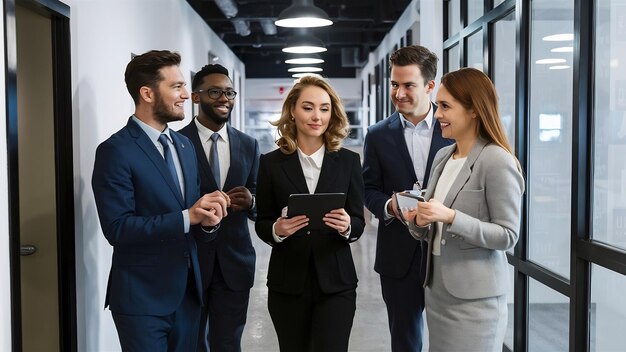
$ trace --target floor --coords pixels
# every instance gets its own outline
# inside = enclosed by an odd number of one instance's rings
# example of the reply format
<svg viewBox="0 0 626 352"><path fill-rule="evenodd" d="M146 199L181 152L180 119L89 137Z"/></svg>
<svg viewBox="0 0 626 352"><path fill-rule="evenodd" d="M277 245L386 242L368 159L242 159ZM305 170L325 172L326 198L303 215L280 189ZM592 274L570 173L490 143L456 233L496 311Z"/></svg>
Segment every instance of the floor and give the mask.
<svg viewBox="0 0 626 352"><path fill-rule="evenodd" d="M378 274L373 270L375 254L376 234L376 222L374 218L373 223L368 224L362 237L351 246L359 281L357 292L357 308L350 340L349 351L358 352L382 352L390 350L390 340L385 307L382 299L379 278ZM277 340L267 308L267 290L266 283L267 269L271 247L261 241L253 235L253 242L257 252L257 265L255 283L252 289L248 313L248 319L244 333L242 344L242 350L246 352L278 352ZM254 234L253 225L251 223L251 233Z"/></svg>

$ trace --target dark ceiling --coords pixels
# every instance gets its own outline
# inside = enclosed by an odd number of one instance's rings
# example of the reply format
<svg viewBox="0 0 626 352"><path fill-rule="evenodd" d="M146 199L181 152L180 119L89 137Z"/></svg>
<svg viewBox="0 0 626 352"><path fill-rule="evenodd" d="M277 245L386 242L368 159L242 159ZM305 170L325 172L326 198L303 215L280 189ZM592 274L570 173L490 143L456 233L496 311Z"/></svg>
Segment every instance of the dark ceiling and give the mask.
<svg viewBox="0 0 626 352"><path fill-rule="evenodd" d="M323 76L339 78L355 77L357 68L362 67L369 53L375 49L409 4L411 0L315 0L314 4L325 11L334 23L330 26L311 29L312 34L323 41L328 51L321 54L325 62L321 64ZM277 33L272 35L265 34L261 22L273 23L283 10L291 5L291 0L233 0L238 10L235 17L227 18L213 0L186 0L194 9L245 64L247 78L282 78L291 77L287 70L290 65L283 64L287 54L281 51L287 41L294 34L294 29L277 27ZM235 27L236 23L243 24L243 32L246 32L246 23L250 33L244 36L237 34Z"/></svg>

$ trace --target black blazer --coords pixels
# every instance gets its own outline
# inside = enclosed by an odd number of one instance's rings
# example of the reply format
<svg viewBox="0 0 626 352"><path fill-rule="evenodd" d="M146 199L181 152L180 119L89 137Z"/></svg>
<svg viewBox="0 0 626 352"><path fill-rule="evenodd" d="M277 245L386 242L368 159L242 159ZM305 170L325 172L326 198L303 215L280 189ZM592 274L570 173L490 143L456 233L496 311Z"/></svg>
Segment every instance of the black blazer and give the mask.
<svg viewBox="0 0 626 352"><path fill-rule="evenodd" d="M248 211L230 212L222 221L220 227L216 232L216 240L211 242L203 242L198 244L198 254L204 290L209 286L216 261L219 260L220 266L226 285L231 289L237 291L251 288L254 282L255 264L256 254L251 242L248 224L248 219L255 220L256 216L256 208ZM256 182L260 152L258 142L253 138L227 125L230 149L230 167L225 182L223 190L227 191L237 186L245 186L254 195L256 191ZM212 173L198 134L197 126L193 121L178 132L189 138L196 149L200 178L200 189L202 195L219 189Z"/></svg>
<svg viewBox="0 0 626 352"><path fill-rule="evenodd" d="M315 264L321 290L327 294L356 288L357 278L349 243L355 241L362 235L364 227L363 188L360 159L357 153L344 149L335 152L326 152L315 193L343 192L347 195L345 209L351 218L351 231L349 239L342 238L337 231L329 229L316 231L304 229L288 237L282 243L275 243L272 234L272 226L281 215L281 210L286 206L290 194L309 193L297 152L287 155L277 150L261 156L259 170L257 194L257 207L258 213L256 225L257 235L264 241L273 246L269 265L267 286L272 290L288 294L299 294L303 292L311 261Z"/></svg>
<svg viewBox="0 0 626 352"><path fill-rule="evenodd" d="M363 175L365 186L365 200L367 208L379 219L375 264L374 268L379 274L396 278L402 278L407 274L419 244L409 233L405 226L398 221L384 222L384 204L391 196L394 191L400 191L412 188L417 179L403 133L403 128L399 113L395 112L388 118L369 127L364 144L364 152ZM434 157L438 150L454 141L442 137L440 123L435 118L434 123L434 129L426 166L423 188L427 187L426 180L428 180Z"/></svg>

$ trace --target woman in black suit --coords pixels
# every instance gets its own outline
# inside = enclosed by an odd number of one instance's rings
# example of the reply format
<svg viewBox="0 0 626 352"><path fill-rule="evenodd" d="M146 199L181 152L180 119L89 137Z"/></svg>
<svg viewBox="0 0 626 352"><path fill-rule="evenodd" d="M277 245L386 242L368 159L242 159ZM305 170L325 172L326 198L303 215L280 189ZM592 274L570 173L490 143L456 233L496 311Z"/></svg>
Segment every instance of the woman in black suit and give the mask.
<svg viewBox="0 0 626 352"><path fill-rule="evenodd" d="M283 105L281 118L272 124L278 127L280 138L276 141L279 149L261 156L257 183L257 212L256 232L261 239L273 247L268 270L268 307L278 338L281 352L325 351L346 351L355 311L357 278L349 244L360 237L364 228L363 205L363 185L359 155L341 147L341 143L348 133L348 121L342 103L331 86L319 76L311 75L300 79L290 91ZM333 209L322 218L326 226L319 231L307 227L309 219L304 215L285 218L288 195L306 193L337 193L346 193L345 208Z"/></svg>

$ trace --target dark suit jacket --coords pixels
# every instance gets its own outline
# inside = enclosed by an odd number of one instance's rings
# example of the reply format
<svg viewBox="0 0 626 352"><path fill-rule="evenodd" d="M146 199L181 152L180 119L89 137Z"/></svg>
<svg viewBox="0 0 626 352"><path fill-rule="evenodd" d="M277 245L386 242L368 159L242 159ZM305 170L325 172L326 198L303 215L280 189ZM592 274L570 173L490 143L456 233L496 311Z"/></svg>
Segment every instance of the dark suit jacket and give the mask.
<svg viewBox="0 0 626 352"><path fill-rule="evenodd" d="M130 119L126 126L98 146L96 153L92 185L103 233L114 249L105 303L114 313L133 315L166 315L172 313L179 305L186 290L190 266L193 270L199 303L201 302L200 277L195 239L212 240L215 234L205 234L196 226L192 226L189 234L185 234L182 211L191 207L199 199L199 182L195 152L189 139L171 130L171 136L177 151L185 181L185 197L183 201L163 158L154 144L137 123Z"/></svg>
<svg viewBox="0 0 626 352"><path fill-rule="evenodd" d="M254 282L255 264L255 250L252 246L247 219L256 220L256 208L249 211L229 212L227 216L223 219L217 233L215 241L198 243L198 253L204 288L206 289L210 284L216 260L219 261L222 274L229 289L238 291L251 288ZM257 140L227 125L230 149L230 167L225 182L223 190L228 191L237 186L244 186L249 189L252 194L256 194L256 182L260 152ZM196 123L193 121L178 132L189 138L195 147L200 171L200 184L201 194L209 193L219 189L212 173L199 137Z"/></svg>
<svg viewBox="0 0 626 352"><path fill-rule="evenodd" d="M415 253L418 248L418 243L413 239L404 225L394 220L387 224L384 223L384 205L394 191L400 191L412 188L417 179L403 133L403 128L399 112L394 112L390 117L369 127L364 144L364 156L363 175L365 187L365 203L367 207L379 220L375 265L374 269L380 274L396 278L402 278L407 274ZM424 180L428 180L434 156L439 149L454 142L441 136L441 128L439 122L435 119L434 129L427 161ZM429 186L424 181L423 188Z"/></svg>
<svg viewBox="0 0 626 352"><path fill-rule="evenodd" d="M344 148L336 152L326 152L315 193L342 192L346 194L345 210L351 217L351 231L349 239L342 238L337 231L329 228L322 230L311 230L303 229L288 237L282 243L275 243L272 234L272 225L281 215L281 210L286 206L290 194L309 193L297 152L287 155L277 150L261 156L258 180L257 199L258 218L256 224L257 235L264 241L273 246L269 265L267 286L272 290L288 294L299 294L303 292L311 260L314 262L321 290L327 294L356 288L357 278L349 243L357 240L364 230L363 203L363 183L359 155Z"/></svg>

